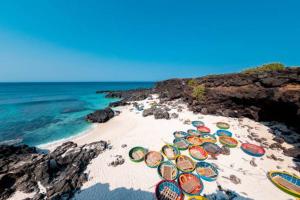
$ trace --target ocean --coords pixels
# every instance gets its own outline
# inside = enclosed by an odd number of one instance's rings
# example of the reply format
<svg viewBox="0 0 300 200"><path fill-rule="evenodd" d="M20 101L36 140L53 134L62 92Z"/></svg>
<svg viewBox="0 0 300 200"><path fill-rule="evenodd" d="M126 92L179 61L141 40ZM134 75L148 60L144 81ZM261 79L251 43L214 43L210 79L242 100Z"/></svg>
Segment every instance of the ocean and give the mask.
<svg viewBox="0 0 300 200"><path fill-rule="evenodd" d="M151 87L155 84L151 82L88 82L83 83L0 83L0 144L13 144L20 143L35 146L51 142L73 136L82 132L90 128L91 124L85 121L85 116L90 113L98 109L105 108L111 102L118 100L105 98L105 94L96 94L96 90L120 90L140 88L147 88Z"/></svg>

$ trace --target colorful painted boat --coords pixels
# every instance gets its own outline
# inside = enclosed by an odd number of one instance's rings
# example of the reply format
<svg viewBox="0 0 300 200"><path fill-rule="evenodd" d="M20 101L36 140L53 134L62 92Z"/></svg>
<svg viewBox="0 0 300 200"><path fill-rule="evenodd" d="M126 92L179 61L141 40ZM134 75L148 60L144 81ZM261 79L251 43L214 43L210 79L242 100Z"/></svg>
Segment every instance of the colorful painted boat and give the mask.
<svg viewBox="0 0 300 200"><path fill-rule="evenodd" d="M220 129L229 129L230 127L231 126L227 123L225 122L217 122L216 126Z"/></svg>
<svg viewBox="0 0 300 200"><path fill-rule="evenodd" d="M220 131L219 129L216 133L217 136L227 136L232 137L232 132L225 130L220 129Z"/></svg>
<svg viewBox="0 0 300 200"><path fill-rule="evenodd" d="M178 148L180 150L184 150L188 149L189 145L190 145L188 141L184 138L177 138L173 140L173 142L174 146Z"/></svg>
<svg viewBox="0 0 300 200"><path fill-rule="evenodd" d="M241 149L246 153L252 156L259 157L263 156L265 153L265 151L263 147L253 144L248 143L244 143L241 145Z"/></svg>
<svg viewBox="0 0 300 200"><path fill-rule="evenodd" d="M174 160L180 153L180 152L175 146L167 144L168 145L164 145L161 150L162 154L168 159L170 160Z"/></svg>
<svg viewBox="0 0 300 200"><path fill-rule="evenodd" d="M204 122L200 121L192 121L192 125L195 127L204 126L205 125Z"/></svg>
<svg viewBox="0 0 300 200"><path fill-rule="evenodd" d="M201 145L204 149L209 155L216 156L222 153L222 150L217 144L213 143L208 142L204 143Z"/></svg>
<svg viewBox="0 0 300 200"><path fill-rule="evenodd" d="M213 165L207 162L205 162L201 161L203 162L198 162L196 165L196 169L195 169L197 174L204 180L208 181L212 181L216 180L218 176L218 172L217 168Z"/></svg>
<svg viewBox="0 0 300 200"><path fill-rule="evenodd" d="M187 199L189 200L208 200L208 199L202 196L192 196Z"/></svg>
<svg viewBox="0 0 300 200"><path fill-rule="evenodd" d="M178 177L178 182L179 186L182 190L182 191L188 195L195 196L200 195L200 194L203 190L204 186L200 178L194 174L190 173L181 173Z"/></svg>
<svg viewBox="0 0 300 200"><path fill-rule="evenodd" d="M155 195L157 200L167 200L165 199L172 200L182 200L184 199L184 195L181 189L178 184L174 181L162 180L156 186L155 191Z"/></svg>
<svg viewBox="0 0 300 200"><path fill-rule="evenodd" d="M208 127L204 126L201 126L197 127L197 130L202 133L210 133L211 131Z"/></svg>
<svg viewBox="0 0 300 200"><path fill-rule="evenodd" d="M204 134L202 134L200 138L202 139L203 143L208 142L212 143L216 143L217 141L217 139L214 135L206 133Z"/></svg>
<svg viewBox="0 0 300 200"><path fill-rule="evenodd" d="M186 172L190 172L194 171L195 167L195 164L193 160L189 157L185 155L180 155L175 159L176 167L181 171Z"/></svg>
<svg viewBox="0 0 300 200"><path fill-rule="evenodd" d="M207 159L208 155L208 154L202 147L198 146L190 146L189 148L189 152L190 156L196 160L203 160Z"/></svg>
<svg viewBox="0 0 300 200"><path fill-rule="evenodd" d="M300 198L300 177L291 174L286 172L274 171L272 171L268 173L268 178L270 179L273 184L283 191L295 197Z"/></svg>
<svg viewBox="0 0 300 200"><path fill-rule="evenodd" d="M202 144L203 142L203 141L200 137L196 136L189 136L185 138L187 139L186 140L192 145L196 145L197 146Z"/></svg>
<svg viewBox="0 0 300 200"><path fill-rule="evenodd" d="M193 136L201 136L201 132L197 131L199 130L192 129L188 129L187 131L188 135Z"/></svg>
<svg viewBox="0 0 300 200"><path fill-rule="evenodd" d="M165 161L163 162L159 165L157 169L158 169L158 173L161 178L167 180L174 180L178 177L179 171L175 165L170 161Z"/></svg>
<svg viewBox="0 0 300 200"><path fill-rule="evenodd" d="M235 139L231 137L227 136L220 136L219 138L219 142L225 146L232 148L233 148L237 147L238 143L239 142Z"/></svg>
<svg viewBox="0 0 300 200"><path fill-rule="evenodd" d="M145 156L145 162L148 167L153 168L157 167L163 160L164 159L161 153L156 151L152 151L148 152Z"/></svg>
<svg viewBox="0 0 300 200"><path fill-rule="evenodd" d="M147 150L145 148L137 146L138 147L133 147L129 152L129 157L131 161L135 162L139 162L143 161L145 156L147 152Z"/></svg>
<svg viewBox="0 0 300 200"><path fill-rule="evenodd" d="M184 138L189 135L187 134L189 133L187 133L183 131L175 131L173 134L175 138Z"/></svg>

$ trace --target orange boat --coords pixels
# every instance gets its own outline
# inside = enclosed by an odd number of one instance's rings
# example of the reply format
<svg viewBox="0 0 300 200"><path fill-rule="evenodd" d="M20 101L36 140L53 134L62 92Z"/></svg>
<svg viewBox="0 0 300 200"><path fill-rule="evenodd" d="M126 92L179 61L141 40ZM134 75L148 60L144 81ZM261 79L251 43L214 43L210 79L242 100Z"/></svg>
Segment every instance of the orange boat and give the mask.
<svg viewBox="0 0 300 200"><path fill-rule="evenodd" d="M202 182L200 178L197 176L191 173L183 173L179 175L178 180L179 187L181 188L183 192L189 195L200 195L201 191L202 193L203 187L204 187Z"/></svg>

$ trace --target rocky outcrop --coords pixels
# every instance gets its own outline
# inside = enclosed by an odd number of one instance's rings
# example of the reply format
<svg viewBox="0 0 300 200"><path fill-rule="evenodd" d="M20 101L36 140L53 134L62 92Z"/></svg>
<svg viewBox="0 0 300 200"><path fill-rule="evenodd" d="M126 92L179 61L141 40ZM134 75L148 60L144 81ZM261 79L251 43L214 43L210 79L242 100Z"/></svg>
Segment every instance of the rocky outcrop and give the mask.
<svg viewBox="0 0 300 200"><path fill-rule="evenodd" d="M125 100L121 100L119 101L111 102L109 105L109 107L116 107L129 105L129 103Z"/></svg>
<svg viewBox="0 0 300 200"><path fill-rule="evenodd" d="M106 149L108 145L105 141L100 141L81 146L79 146L72 142L67 142L58 147L52 152L48 154L39 153L34 147L28 147L27 145L17 146L12 146L4 145L0 146L0 199L6 199L13 194L16 190L28 193L34 192L36 194L33 199L41 199L45 197L48 199L55 199L70 198L76 190L78 190L87 179L87 174L83 173L90 161ZM40 189L39 184L45 188L45 194Z"/></svg>
<svg viewBox="0 0 300 200"><path fill-rule="evenodd" d="M154 106L154 107L149 108L144 110L142 115L144 116L142 117L148 117L146 116L154 115L154 118L157 119L170 119L170 115L168 111L166 109Z"/></svg>
<svg viewBox="0 0 300 200"><path fill-rule="evenodd" d="M204 114L214 114L232 117L247 117L259 121L280 121L300 129L300 68L287 68L280 71L273 71L254 73L249 74L243 73L220 75L213 75L194 79L195 84L204 86L205 90L204 98L200 100L193 96L193 86L190 86L189 81L192 79L175 79L164 81L157 83L154 91L159 94L161 98L165 100L181 99L188 103L190 109L195 112L200 112Z"/></svg>
<svg viewBox="0 0 300 200"><path fill-rule="evenodd" d="M126 102L133 101L138 101L146 99L153 91L152 89L147 89L139 88L141 89L125 90L114 91L108 90L102 91L98 91L95 93L105 93L107 98L118 98L123 99L123 103L125 100Z"/></svg>
<svg viewBox="0 0 300 200"><path fill-rule="evenodd" d="M114 111L110 108L109 107L101 110L98 110L92 113L87 115L86 118L87 121L94 123L103 123L114 117Z"/></svg>

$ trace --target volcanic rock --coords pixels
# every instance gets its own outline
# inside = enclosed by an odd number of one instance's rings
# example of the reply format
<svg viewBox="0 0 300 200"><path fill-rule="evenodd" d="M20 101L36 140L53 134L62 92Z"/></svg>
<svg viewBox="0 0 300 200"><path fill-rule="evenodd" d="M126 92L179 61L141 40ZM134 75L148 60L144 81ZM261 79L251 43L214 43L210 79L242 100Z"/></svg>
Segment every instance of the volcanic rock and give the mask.
<svg viewBox="0 0 300 200"><path fill-rule="evenodd" d="M94 123L103 123L114 117L114 111L110 108L104 108L106 109L98 110L92 113L87 115L86 118L86 120L91 122Z"/></svg>
<svg viewBox="0 0 300 200"><path fill-rule="evenodd" d="M80 146L72 142L67 142L58 147L52 152L48 154L39 153L34 147L28 147L27 145L13 146L4 145L0 146L0 200L8 199L16 190L27 193L36 192L34 199L42 198L44 194L40 194L40 190L38 186L39 181L46 189L46 199L60 199L63 197L67 199L71 197L77 189L78 190L87 179L87 176L84 172L90 161L97 156L107 148L107 143L104 141L100 141Z"/></svg>

